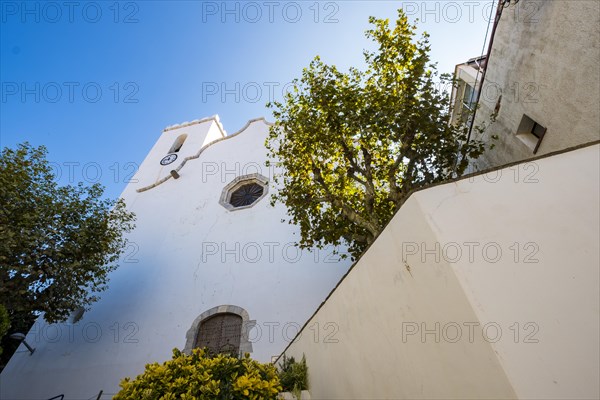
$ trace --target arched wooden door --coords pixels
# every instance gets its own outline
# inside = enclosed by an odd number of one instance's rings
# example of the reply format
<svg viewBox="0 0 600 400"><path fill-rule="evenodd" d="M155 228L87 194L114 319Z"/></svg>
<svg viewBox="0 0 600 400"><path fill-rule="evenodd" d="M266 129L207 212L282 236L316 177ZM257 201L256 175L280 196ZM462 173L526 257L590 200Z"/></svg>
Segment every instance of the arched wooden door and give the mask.
<svg viewBox="0 0 600 400"><path fill-rule="evenodd" d="M208 352L213 355L220 353L227 353L238 357L240 345L242 328L242 317L232 313L223 313L212 316L201 322L200 326L194 347L207 348Z"/></svg>

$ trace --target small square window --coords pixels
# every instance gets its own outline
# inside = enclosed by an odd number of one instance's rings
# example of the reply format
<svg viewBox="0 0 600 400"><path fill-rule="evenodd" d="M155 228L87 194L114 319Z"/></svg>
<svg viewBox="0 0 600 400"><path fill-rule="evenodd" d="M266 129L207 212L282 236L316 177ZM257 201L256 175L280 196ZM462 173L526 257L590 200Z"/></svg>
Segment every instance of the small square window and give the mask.
<svg viewBox="0 0 600 400"><path fill-rule="evenodd" d="M533 151L533 154L536 154L538 150L542 140L546 132L546 128L535 121L527 115L523 115L519 126L516 133L516 136Z"/></svg>

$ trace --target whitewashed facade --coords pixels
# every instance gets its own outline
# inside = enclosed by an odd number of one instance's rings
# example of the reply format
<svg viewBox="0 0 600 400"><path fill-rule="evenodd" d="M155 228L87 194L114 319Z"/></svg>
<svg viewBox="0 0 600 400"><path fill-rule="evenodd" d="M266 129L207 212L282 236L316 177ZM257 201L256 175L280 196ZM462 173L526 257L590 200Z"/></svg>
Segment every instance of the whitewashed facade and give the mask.
<svg viewBox="0 0 600 400"><path fill-rule="evenodd" d="M349 260L340 261L331 249L311 252L298 250L294 245L299 235L297 227L281 222L287 211L281 204L271 207L269 199L273 190L272 172L265 167L266 151L264 144L270 125L263 119L252 120L238 133L227 136L217 116L166 128L122 194L130 210L137 214L137 227L129 236L130 244L121 260L121 267L111 275L108 292L77 322L49 325L40 320L25 338L36 349L32 356L22 344L0 376L0 399L45 399L64 394L65 399L95 399L102 390L102 398L109 398L118 391L118 383L123 377L141 374L146 363L169 360L173 348L190 350L202 321L215 314L226 313L238 315L244 320L239 350L264 363L280 353L351 265ZM244 182L257 182L265 187L262 196L250 207L231 208L231 193ZM161 160L173 153L177 157L171 164L162 165Z"/></svg>

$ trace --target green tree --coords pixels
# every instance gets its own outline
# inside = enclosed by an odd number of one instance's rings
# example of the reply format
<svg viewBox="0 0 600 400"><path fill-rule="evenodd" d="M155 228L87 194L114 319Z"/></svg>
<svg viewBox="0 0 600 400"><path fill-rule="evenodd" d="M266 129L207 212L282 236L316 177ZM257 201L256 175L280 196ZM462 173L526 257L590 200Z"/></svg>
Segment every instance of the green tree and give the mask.
<svg viewBox="0 0 600 400"><path fill-rule="evenodd" d="M428 34L416 39L416 26L410 24L400 9L395 26L390 27L389 21L370 17L371 28L365 35L376 43L376 51L363 51L366 64L364 72L352 67L347 73L324 63L317 57L304 69L300 78L293 81L292 90L285 94L283 101L268 104L273 110L275 120L266 143L272 163L284 169L285 173L274 176L281 189L272 198L272 202L280 201L288 207L289 222L298 225L301 231L300 247L348 244L351 255L357 257L371 244L413 189L464 174L469 158L477 158L484 150L484 144L478 140L467 141L468 130L462 125L449 125L449 95L439 84L451 83L450 76L438 74L430 60Z"/></svg>
<svg viewBox="0 0 600 400"><path fill-rule="evenodd" d="M155 363L146 365L145 372L134 379L125 378L120 385L122 389L113 399L118 400L139 400L150 399L154 400L187 399L211 400L228 399L276 399L281 388L276 370L273 365L259 363L249 358L248 353L242 360L222 353L211 358L203 349L194 349L191 355L187 355L174 348L172 359L162 364Z"/></svg>
<svg viewBox="0 0 600 400"><path fill-rule="evenodd" d="M7 311L5 307L1 304L0 305L0 340L2 339L9 329L11 325L10 324L9 316ZM0 356L3 352L3 350L1 346L0 345Z"/></svg>
<svg viewBox="0 0 600 400"><path fill-rule="evenodd" d="M0 267L0 303L6 307L13 325L23 327L23 322L42 312L46 321L55 322L66 319L71 312L80 307L87 307L97 300L97 294L106 288L108 273L117 267L116 263L126 244L123 233L133 229L134 215L126 210L123 200L102 199L103 188L98 184L87 187L80 183L76 186L59 186L46 157L47 152L44 146L36 147L24 142L15 149L4 148L0 155Z"/></svg>

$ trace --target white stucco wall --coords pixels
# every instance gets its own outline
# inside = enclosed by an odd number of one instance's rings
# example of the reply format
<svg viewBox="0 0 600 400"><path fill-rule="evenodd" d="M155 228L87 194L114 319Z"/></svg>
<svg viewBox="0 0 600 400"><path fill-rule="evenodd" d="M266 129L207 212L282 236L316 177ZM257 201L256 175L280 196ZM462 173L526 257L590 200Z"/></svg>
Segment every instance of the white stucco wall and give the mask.
<svg viewBox="0 0 600 400"><path fill-rule="evenodd" d="M474 399L495 398L546 399L596 399L600 397L600 321L599 317L600 219L600 145L594 145L416 192L409 198L375 242L350 271L286 351L286 355L307 358L311 397L321 399Z"/></svg>
<svg viewBox="0 0 600 400"><path fill-rule="evenodd" d="M286 214L285 206L269 206L269 194L249 210L228 211L219 204L222 188L238 176L256 172L270 179L272 173L265 168L266 150L263 146L269 127L262 119L253 121L240 133L206 146L224 135L217 119L207 119L197 123L172 127L164 131L122 195L129 207L137 216L137 227L129 237L131 244L121 259L121 267L112 274L108 289L76 325L46 325L40 320L25 339L37 349L31 357L22 345L0 376L0 399L45 399L64 393L66 399L89 399L103 390L106 398L118 391L118 383L123 378L141 373L146 363L170 359L172 348L184 349L186 334L196 317L214 307L230 304L245 309L257 325L249 332L253 358L266 362L280 353L349 267L349 261L338 262L331 249L315 253L303 251L299 258L293 245L299 232L295 227L279 222ZM167 166L158 164L181 133L188 136L174 163ZM137 191L163 180L187 158L198 155L179 169L180 179L171 178L148 190Z"/></svg>
<svg viewBox="0 0 600 400"><path fill-rule="evenodd" d="M497 28L484 82L475 125L488 124L485 135L487 141L491 135L498 135L495 149L483 155L475 164L479 170L533 157L533 150L515 135L524 114L548 129L536 155L540 155L600 139L600 2L593 0L522 0L505 8ZM501 95L500 107L496 122L490 124L490 117Z"/></svg>

